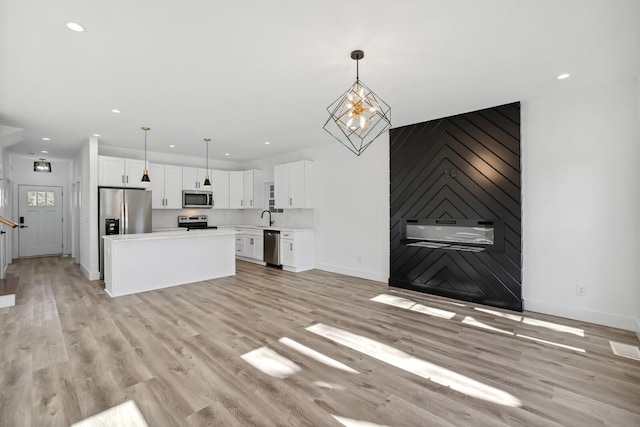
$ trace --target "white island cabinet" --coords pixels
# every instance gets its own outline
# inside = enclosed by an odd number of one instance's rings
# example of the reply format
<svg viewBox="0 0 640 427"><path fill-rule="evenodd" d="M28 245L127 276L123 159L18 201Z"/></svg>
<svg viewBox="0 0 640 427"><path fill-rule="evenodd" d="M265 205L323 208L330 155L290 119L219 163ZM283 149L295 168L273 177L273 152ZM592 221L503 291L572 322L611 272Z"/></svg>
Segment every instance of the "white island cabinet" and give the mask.
<svg viewBox="0 0 640 427"><path fill-rule="evenodd" d="M229 276L235 275L235 241L236 231L231 229L179 231L139 234L104 236L105 250L104 274L105 290L110 296L114 297Z"/></svg>

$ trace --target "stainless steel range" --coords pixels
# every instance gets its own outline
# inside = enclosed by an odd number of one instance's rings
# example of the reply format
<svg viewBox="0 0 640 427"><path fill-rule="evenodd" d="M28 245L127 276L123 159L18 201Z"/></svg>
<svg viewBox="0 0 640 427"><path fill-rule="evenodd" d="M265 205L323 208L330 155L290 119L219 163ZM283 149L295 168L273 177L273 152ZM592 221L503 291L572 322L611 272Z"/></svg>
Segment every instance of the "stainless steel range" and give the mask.
<svg viewBox="0 0 640 427"><path fill-rule="evenodd" d="M217 229L217 226L208 226L208 215L200 215L198 216L178 216L178 227L183 228L187 228L188 230L197 229Z"/></svg>

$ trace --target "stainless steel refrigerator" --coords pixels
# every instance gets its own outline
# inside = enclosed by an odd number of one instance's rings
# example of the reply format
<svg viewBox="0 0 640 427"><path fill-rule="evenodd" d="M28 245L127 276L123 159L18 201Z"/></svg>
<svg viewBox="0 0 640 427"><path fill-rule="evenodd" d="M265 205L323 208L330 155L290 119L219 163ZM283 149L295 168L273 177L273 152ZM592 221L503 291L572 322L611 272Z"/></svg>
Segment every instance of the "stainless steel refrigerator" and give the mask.
<svg viewBox="0 0 640 427"><path fill-rule="evenodd" d="M104 279L104 243L102 238L104 235L150 233L152 230L152 192L147 190L135 189L103 188L99 188L99 246L100 278Z"/></svg>

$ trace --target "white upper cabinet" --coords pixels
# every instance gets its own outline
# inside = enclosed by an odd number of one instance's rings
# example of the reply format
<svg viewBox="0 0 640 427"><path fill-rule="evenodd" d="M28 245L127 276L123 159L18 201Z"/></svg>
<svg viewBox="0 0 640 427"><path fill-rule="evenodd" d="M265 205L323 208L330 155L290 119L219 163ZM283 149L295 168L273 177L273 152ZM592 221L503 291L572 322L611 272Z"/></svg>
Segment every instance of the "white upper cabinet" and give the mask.
<svg viewBox="0 0 640 427"><path fill-rule="evenodd" d="M263 200L263 196L264 178L263 171L259 170L248 170L243 172L244 200L244 209L264 209Z"/></svg>
<svg viewBox="0 0 640 427"><path fill-rule="evenodd" d="M206 174L206 169L202 168L188 167L183 167L182 177L182 186L183 190L190 190L211 191L211 187L207 186L204 186L204 182Z"/></svg>
<svg viewBox="0 0 640 427"><path fill-rule="evenodd" d="M210 178L212 186L210 187L213 194L213 209L228 209L230 206L230 171L211 170Z"/></svg>
<svg viewBox="0 0 640 427"><path fill-rule="evenodd" d="M165 208L168 209L182 209L182 175L183 171L181 166L165 165L164 174Z"/></svg>
<svg viewBox="0 0 640 427"><path fill-rule="evenodd" d="M312 179L312 170L313 162L309 161L299 161L281 165L274 166L274 179L275 207L283 209L292 208L313 208Z"/></svg>
<svg viewBox="0 0 640 427"><path fill-rule="evenodd" d="M229 171L229 193L230 197L229 208L234 209L240 209L244 208L244 171Z"/></svg>
<svg viewBox="0 0 640 427"><path fill-rule="evenodd" d="M275 207L280 209L289 208L289 169L288 165L284 164L285 165L278 165L274 166L274 193Z"/></svg>
<svg viewBox="0 0 640 427"><path fill-rule="evenodd" d="M98 165L98 186L120 187L143 188L150 188L150 183L141 181L145 166L145 162L142 160L127 159L107 156L99 156Z"/></svg>
<svg viewBox="0 0 640 427"><path fill-rule="evenodd" d="M178 166L157 164L149 164L149 173L151 181L152 199L152 209L182 209L182 167Z"/></svg>

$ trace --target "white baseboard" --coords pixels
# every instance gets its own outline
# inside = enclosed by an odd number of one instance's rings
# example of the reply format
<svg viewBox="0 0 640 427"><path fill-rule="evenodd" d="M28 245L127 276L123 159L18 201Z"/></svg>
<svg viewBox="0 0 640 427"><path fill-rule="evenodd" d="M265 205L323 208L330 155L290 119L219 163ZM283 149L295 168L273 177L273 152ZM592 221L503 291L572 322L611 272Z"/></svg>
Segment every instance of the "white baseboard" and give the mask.
<svg viewBox="0 0 640 427"><path fill-rule="evenodd" d="M320 263L316 263L314 268L321 270L345 275L355 277L376 281L386 283L388 283L388 277L384 275L379 272L375 272L364 270L355 269L351 268L328 264Z"/></svg>
<svg viewBox="0 0 640 427"><path fill-rule="evenodd" d="M84 264L80 263L80 267L83 274L87 279L91 281L100 279L100 273L98 272L91 272L86 268Z"/></svg>
<svg viewBox="0 0 640 427"><path fill-rule="evenodd" d="M0 296L0 308L15 306L15 294L11 294L7 295L4 295Z"/></svg>
<svg viewBox="0 0 640 427"><path fill-rule="evenodd" d="M563 305L552 302L541 300L527 298L524 302L524 309L526 310L582 321L636 332L640 334L640 323L634 317L605 312L579 307Z"/></svg>

